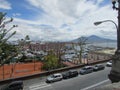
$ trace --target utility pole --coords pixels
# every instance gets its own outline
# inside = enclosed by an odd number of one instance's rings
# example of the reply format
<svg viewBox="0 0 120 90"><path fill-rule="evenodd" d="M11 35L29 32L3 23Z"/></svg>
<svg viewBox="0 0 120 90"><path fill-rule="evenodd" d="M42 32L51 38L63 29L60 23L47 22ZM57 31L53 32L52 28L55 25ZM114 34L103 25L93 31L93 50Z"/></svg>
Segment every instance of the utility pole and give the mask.
<svg viewBox="0 0 120 90"><path fill-rule="evenodd" d="M119 82L120 80L120 0L112 0L113 8L113 9L118 11L118 22L117 35L117 49L114 56L113 55L112 64L112 68L109 75L108 76L112 83L117 82ZM119 6L117 7L116 8L116 3L119 3L117 5Z"/></svg>
<svg viewBox="0 0 120 90"><path fill-rule="evenodd" d="M110 20L106 20L93 23L96 25L98 25L105 22L111 22L115 25L117 32L117 49L115 53L112 58L112 67L109 75L108 76L112 83L119 82L120 80L120 0L112 0L113 7L113 11L114 10L118 11L118 26L114 21ZM116 8L116 2L118 6Z"/></svg>

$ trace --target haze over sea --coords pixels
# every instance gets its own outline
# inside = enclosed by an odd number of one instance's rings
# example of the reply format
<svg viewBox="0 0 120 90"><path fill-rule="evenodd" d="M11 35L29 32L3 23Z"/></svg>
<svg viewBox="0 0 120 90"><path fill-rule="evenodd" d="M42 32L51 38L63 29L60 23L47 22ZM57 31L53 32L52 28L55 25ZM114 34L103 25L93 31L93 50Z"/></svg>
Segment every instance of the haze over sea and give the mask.
<svg viewBox="0 0 120 90"><path fill-rule="evenodd" d="M106 42L102 43L92 43L88 45L93 45L102 47L106 47L117 48L117 42Z"/></svg>

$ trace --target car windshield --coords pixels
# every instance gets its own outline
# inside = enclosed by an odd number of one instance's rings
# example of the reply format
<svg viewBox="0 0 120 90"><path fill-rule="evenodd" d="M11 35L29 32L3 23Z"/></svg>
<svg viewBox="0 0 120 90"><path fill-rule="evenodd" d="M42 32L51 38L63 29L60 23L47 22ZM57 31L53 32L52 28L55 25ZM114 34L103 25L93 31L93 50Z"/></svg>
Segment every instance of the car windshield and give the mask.
<svg viewBox="0 0 120 90"><path fill-rule="evenodd" d="M101 64L97 64L97 65L94 66L96 67L103 66Z"/></svg>
<svg viewBox="0 0 120 90"><path fill-rule="evenodd" d="M54 78L54 75L52 75L47 78L51 77L49 78Z"/></svg>
<svg viewBox="0 0 120 90"><path fill-rule="evenodd" d="M59 77L62 75L58 74L55 74L51 76L54 78Z"/></svg>
<svg viewBox="0 0 120 90"><path fill-rule="evenodd" d="M112 63L112 60L108 61L111 63Z"/></svg>
<svg viewBox="0 0 120 90"><path fill-rule="evenodd" d="M89 69L87 68L89 67L85 67L81 69L86 70Z"/></svg>

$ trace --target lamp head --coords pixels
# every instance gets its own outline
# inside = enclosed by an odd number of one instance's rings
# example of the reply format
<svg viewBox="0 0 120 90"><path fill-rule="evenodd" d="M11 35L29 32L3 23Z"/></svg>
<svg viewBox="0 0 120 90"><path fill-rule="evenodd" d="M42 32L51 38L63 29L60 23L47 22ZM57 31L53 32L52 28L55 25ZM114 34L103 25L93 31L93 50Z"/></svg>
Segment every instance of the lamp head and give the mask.
<svg viewBox="0 0 120 90"><path fill-rule="evenodd" d="M117 3L115 2L119 0L117 0L111 0L112 2L113 3Z"/></svg>
<svg viewBox="0 0 120 90"><path fill-rule="evenodd" d="M111 8L116 9L115 5L117 0L112 0L113 7Z"/></svg>
<svg viewBox="0 0 120 90"><path fill-rule="evenodd" d="M102 23L103 22L94 22L94 26L95 24L96 26Z"/></svg>

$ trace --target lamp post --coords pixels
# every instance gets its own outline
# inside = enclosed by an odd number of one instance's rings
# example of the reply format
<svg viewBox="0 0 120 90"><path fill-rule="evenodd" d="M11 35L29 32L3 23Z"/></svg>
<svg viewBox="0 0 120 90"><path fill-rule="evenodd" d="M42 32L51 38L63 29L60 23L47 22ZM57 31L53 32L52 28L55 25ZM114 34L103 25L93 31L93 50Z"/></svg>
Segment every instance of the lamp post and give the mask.
<svg viewBox="0 0 120 90"><path fill-rule="evenodd" d="M105 22L112 22L115 26L117 31L117 35L119 31L117 24L112 20L103 20L105 21L100 21L94 22L94 26L95 24L96 26L101 24ZM117 36L117 49L115 53L116 53L116 54L120 52L118 52L120 49L120 45L119 38L120 40L119 36L120 37L118 34Z"/></svg>
<svg viewBox="0 0 120 90"><path fill-rule="evenodd" d="M120 53L118 52L120 49L120 45L119 38L120 40L119 36L120 37L118 34L119 30L117 24L112 20L103 20L105 21L100 21L94 22L94 26L95 24L96 26L101 24L105 22L111 22L115 25L117 32L117 49L115 53Z"/></svg>
<svg viewBox="0 0 120 90"><path fill-rule="evenodd" d="M120 80L120 0L112 0L113 8L113 9L118 11L118 26L114 21L110 20L106 20L93 23L96 25L98 25L104 22L110 22L114 23L115 26L117 30L117 49L115 53L112 58L112 67L109 75L108 76L112 83L117 82L119 82ZM116 8L116 3L119 3L117 5L119 6L117 7Z"/></svg>
<svg viewBox="0 0 120 90"><path fill-rule="evenodd" d="M118 31L118 27L116 23L112 20L106 20L102 21L94 22L94 26L95 24L96 26L105 22L112 22L115 26L117 31Z"/></svg>
<svg viewBox="0 0 120 90"><path fill-rule="evenodd" d="M116 54L120 55L120 0L112 0L113 8L113 10L117 10L118 12L118 23L117 36L117 49ZM116 7L116 3L118 3L118 7Z"/></svg>

